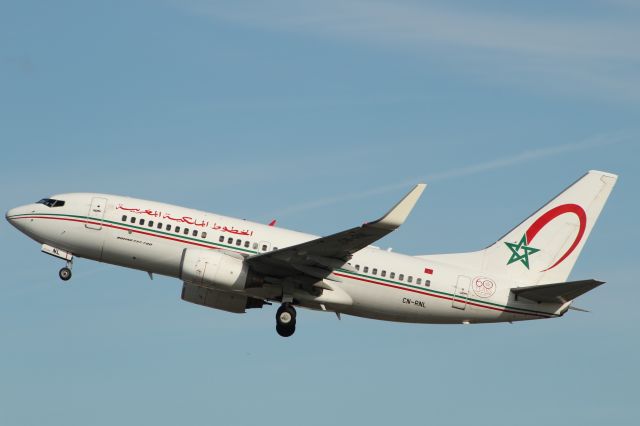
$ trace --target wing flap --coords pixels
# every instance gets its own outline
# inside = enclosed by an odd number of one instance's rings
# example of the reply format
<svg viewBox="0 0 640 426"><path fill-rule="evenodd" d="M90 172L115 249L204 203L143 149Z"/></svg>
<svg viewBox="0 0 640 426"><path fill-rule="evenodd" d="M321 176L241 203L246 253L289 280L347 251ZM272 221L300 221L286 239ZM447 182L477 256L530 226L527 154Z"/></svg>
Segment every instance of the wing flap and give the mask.
<svg viewBox="0 0 640 426"><path fill-rule="evenodd" d="M592 279L584 280L532 286L512 288L511 291L517 298L522 297L533 301L545 303L565 303L571 301L581 295L605 283L604 282Z"/></svg>

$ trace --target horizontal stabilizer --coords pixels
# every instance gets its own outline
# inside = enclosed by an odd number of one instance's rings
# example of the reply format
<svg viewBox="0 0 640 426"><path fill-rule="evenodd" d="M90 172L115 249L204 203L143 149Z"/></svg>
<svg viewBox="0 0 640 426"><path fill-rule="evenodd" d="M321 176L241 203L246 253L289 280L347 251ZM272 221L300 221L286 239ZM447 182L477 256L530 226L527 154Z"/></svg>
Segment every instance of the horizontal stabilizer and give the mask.
<svg viewBox="0 0 640 426"><path fill-rule="evenodd" d="M590 280L585 280L524 287L511 288L511 291L517 298L522 297L536 302L559 303L566 303L591 290L603 284L604 282L592 279Z"/></svg>

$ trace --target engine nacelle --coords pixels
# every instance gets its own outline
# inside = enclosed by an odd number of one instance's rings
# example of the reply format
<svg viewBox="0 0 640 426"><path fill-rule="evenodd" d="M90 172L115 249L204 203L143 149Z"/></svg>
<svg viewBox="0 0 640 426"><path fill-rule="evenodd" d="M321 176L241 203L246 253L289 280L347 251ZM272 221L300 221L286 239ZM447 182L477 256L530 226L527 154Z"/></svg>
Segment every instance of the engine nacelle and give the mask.
<svg viewBox="0 0 640 426"><path fill-rule="evenodd" d="M248 276L248 267L243 259L234 257L219 250L211 250L185 249L181 263L180 270L180 278L185 282L204 287L212 287L224 290L241 290L245 288Z"/></svg>

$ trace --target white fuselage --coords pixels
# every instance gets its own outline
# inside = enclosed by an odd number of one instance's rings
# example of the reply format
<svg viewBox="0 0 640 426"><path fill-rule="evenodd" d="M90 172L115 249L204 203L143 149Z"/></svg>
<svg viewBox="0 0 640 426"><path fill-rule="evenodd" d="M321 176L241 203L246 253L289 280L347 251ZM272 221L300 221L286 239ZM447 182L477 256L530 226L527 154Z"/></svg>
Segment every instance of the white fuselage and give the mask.
<svg viewBox="0 0 640 426"><path fill-rule="evenodd" d="M21 231L37 241L71 253L75 256L178 278L185 249L193 248L228 251L245 257L313 240L315 236L248 221L156 202L108 194L74 193L53 196L65 200L65 206L51 208L41 204L31 204L14 209L7 213L8 220ZM470 323L512 321L556 317L566 312L569 304L539 303L515 299L509 289L519 284L501 276L488 276L480 270L470 270L463 264L447 264L438 256L420 258L368 247L354 254L349 263L338 269L328 278L340 291L317 297L301 297L300 305L313 309L320 309L381 320L422 323ZM250 296L279 300L278 289L268 286L240 290Z"/></svg>

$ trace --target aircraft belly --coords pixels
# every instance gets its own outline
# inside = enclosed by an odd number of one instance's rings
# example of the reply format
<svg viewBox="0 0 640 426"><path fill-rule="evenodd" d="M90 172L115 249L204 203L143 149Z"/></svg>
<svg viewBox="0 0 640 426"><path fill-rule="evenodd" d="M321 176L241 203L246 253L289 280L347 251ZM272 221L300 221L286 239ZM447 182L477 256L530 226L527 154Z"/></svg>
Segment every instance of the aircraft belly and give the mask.
<svg viewBox="0 0 640 426"><path fill-rule="evenodd" d="M71 230L66 234L65 240L68 241L68 245L65 249L78 256L93 260L101 261L103 244L104 240L102 235L97 236L89 235L91 230L84 228Z"/></svg>
<svg viewBox="0 0 640 426"><path fill-rule="evenodd" d="M433 321L433 311L438 309L438 302L426 296L391 288L382 287L350 281L344 284L344 288L350 295L354 302L352 307L344 312L353 315L362 317L382 320L415 323L428 323Z"/></svg>
<svg viewBox="0 0 640 426"><path fill-rule="evenodd" d="M476 305L472 303L467 304L464 310L457 309L452 306L452 298L440 295L434 296L392 288L382 287L350 281L342 284L353 300L353 305L341 311L346 314L368 318L390 321L413 323L454 324L467 323L484 323L535 319L539 317L508 312L502 309Z"/></svg>

